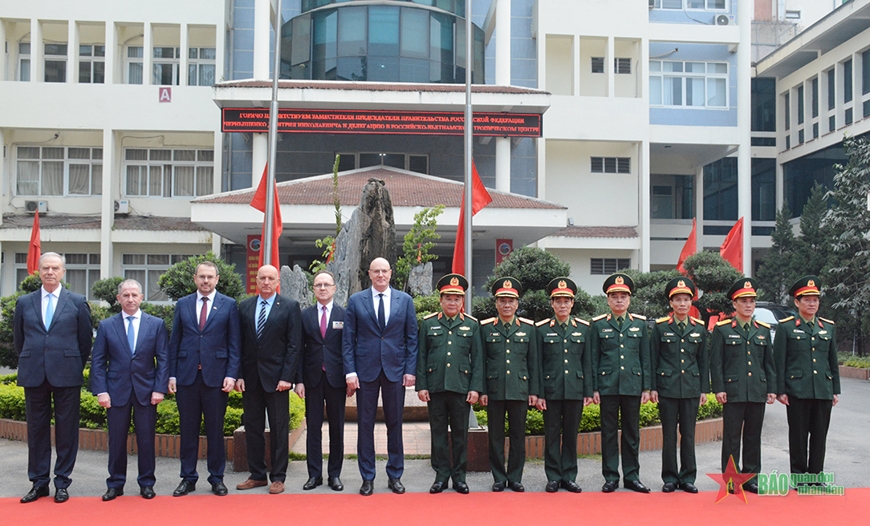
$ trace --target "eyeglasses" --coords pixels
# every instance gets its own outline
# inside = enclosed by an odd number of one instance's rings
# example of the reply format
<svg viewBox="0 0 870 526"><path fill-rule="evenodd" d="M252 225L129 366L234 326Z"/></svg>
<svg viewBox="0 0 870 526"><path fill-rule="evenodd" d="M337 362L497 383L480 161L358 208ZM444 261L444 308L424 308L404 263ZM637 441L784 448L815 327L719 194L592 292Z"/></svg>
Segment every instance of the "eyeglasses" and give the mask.
<svg viewBox="0 0 870 526"><path fill-rule="evenodd" d="M373 274L378 275L387 274L391 272L391 269L369 269L369 272Z"/></svg>
<svg viewBox="0 0 870 526"><path fill-rule="evenodd" d="M334 284L330 284L318 283L320 284L315 284L314 283L313 288L320 289L326 289L335 286Z"/></svg>

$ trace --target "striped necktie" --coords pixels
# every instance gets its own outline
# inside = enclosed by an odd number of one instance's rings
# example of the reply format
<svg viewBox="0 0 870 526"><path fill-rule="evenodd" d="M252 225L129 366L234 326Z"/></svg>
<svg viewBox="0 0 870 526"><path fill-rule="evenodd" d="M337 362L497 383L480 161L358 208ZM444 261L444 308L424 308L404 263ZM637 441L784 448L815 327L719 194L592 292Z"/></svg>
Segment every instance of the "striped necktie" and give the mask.
<svg viewBox="0 0 870 526"><path fill-rule="evenodd" d="M267 300L261 300L260 307L260 311L258 316L257 327L257 338L260 339L263 332L266 319L266 314Z"/></svg>

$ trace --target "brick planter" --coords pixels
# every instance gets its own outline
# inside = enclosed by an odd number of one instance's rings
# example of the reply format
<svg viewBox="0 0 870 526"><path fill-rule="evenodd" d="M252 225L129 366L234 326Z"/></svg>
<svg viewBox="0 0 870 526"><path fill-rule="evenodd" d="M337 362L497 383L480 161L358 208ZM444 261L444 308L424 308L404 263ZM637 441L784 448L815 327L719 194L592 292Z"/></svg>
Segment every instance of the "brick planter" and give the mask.
<svg viewBox="0 0 870 526"><path fill-rule="evenodd" d="M840 365L839 368L839 374L841 378L850 378L864 380L870 380L870 369L851 367Z"/></svg>

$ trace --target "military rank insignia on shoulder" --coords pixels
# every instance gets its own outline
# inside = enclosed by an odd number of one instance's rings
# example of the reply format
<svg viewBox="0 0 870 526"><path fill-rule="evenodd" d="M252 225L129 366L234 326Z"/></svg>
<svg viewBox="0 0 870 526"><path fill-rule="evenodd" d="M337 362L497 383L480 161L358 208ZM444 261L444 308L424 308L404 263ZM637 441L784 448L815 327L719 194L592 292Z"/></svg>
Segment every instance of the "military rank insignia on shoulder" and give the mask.
<svg viewBox="0 0 870 526"><path fill-rule="evenodd" d="M642 319L640 320L645 320L647 319L646 316L641 315L632 313L631 316L635 318Z"/></svg>
<svg viewBox="0 0 870 526"><path fill-rule="evenodd" d="M794 319L794 315L778 320L778 323L784 323L790 321Z"/></svg>
<svg viewBox="0 0 870 526"><path fill-rule="evenodd" d="M535 323L535 326L539 327L543 325L548 324L551 320L552 319L548 318Z"/></svg>
<svg viewBox="0 0 870 526"><path fill-rule="evenodd" d="M757 320L756 319L756 323L768 329L770 329L771 326L768 323Z"/></svg>
<svg viewBox="0 0 870 526"><path fill-rule="evenodd" d="M820 317L819 318L819 319L826 323L828 323L834 325L835 325L835 322L829 319L824 318Z"/></svg>
<svg viewBox="0 0 870 526"><path fill-rule="evenodd" d="M518 317L519 320L524 323L531 325L535 325L534 321L531 320L526 318Z"/></svg>
<svg viewBox="0 0 870 526"><path fill-rule="evenodd" d="M474 316L467 314L463 313L462 315L467 318L471 319L473 321L477 322L478 320Z"/></svg>
<svg viewBox="0 0 870 526"><path fill-rule="evenodd" d="M438 313L439 312L435 312L425 315L423 319L426 320L427 320L437 315Z"/></svg>
<svg viewBox="0 0 870 526"><path fill-rule="evenodd" d="M590 322L587 321L583 319L574 317L576 318L573 319L578 323L588 326L590 326Z"/></svg>
<svg viewBox="0 0 870 526"><path fill-rule="evenodd" d="M701 319L693 317L689 317L696 323L699 324L704 325L704 321Z"/></svg>
<svg viewBox="0 0 870 526"><path fill-rule="evenodd" d="M485 325L490 323L497 319L495 318L497 317L492 317L485 320L478 322L482 325Z"/></svg>
<svg viewBox="0 0 870 526"><path fill-rule="evenodd" d="M599 321L607 316L607 314L602 314L593 318L592 319L593 322Z"/></svg>
<svg viewBox="0 0 870 526"><path fill-rule="evenodd" d="M731 324L732 320L730 319L724 319L726 320L722 320L716 323L716 326L722 326L726 325Z"/></svg>
<svg viewBox="0 0 870 526"><path fill-rule="evenodd" d="M670 317L666 316L664 317L659 318L654 322L657 324L668 322L670 319Z"/></svg>

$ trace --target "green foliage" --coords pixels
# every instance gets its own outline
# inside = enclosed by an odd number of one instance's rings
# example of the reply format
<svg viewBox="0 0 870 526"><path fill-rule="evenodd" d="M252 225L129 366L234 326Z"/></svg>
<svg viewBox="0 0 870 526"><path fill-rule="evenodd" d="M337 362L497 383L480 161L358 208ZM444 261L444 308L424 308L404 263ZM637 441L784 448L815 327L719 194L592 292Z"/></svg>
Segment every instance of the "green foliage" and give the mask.
<svg viewBox="0 0 870 526"><path fill-rule="evenodd" d="M178 434L180 427L179 417L177 407L177 402L173 399L167 399L157 405L157 416L155 429L157 434Z"/></svg>
<svg viewBox="0 0 870 526"><path fill-rule="evenodd" d="M699 406L697 420L703 420L721 417L723 412L723 405L718 402L712 393L707 395L707 400L705 404Z"/></svg>
<svg viewBox="0 0 870 526"><path fill-rule="evenodd" d="M414 222L409 231L404 237L403 246L403 255L397 259L395 267L395 278L396 288L405 291L412 267L437 259L438 255L429 253L435 245L435 241L441 237L436 231L437 227L437 217L443 213L444 205L440 204L433 207L423 208L414 215Z"/></svg>
<svg viewBox="0 0 870 526"><path fill-rule="evenodd" d="M13 322L14 312L17 300L23 293L19 291L11 295L0 298L0 366L13 369L17 369L18 361L18 356L14 348L13 341Z"/></svg>
<svg viewBox="0 0 870 526"><path fill-rule="evenodd" d="M42 285L38 272L34 272L26 277L18 286L18 291L27 294L39 290ZM70 285L66 282L62 282L63 286L68 289Z"/></svg>
<svg viewBox="0 0 870 526"><path fill-rule="evenodd" d="M224 436L232 436L236 429L238 429L242 424L243 410L238 408L228 406L225 414L223 431L224 429ZM200 432L201 435L205 435L205 430L204 419L201 423Z"/></svg>
<svg viewBox="0 0 870 526"><path fill-rule="evenodd" d="M175 304L162 304L160 305L143 302L140 306L140 310L153 316L163 319L168 332L171 333L175 307Z"/></svg>
<svg viewBox="0 0 870 526"><path fill-rule="evenodd" d="M415 310L418 323L427 315L433 312L441 312L440 299L440 294L437 290L427 296L417 296L413 297Z"/></svg>
<svg viewBox="0 0 870 526"><path fill-rule="evenodd" d="M585 407L584 407L579 428L579 432L591 432L600 430L600 406L597 404L591 404Z"/></svg>
<svg viewBox="0 0 870 526"><path fill-rule="evenodd" d="M309 266L309 270L314 274L327 269L327 263L332 260L335 250L335 237L331 236L326 236L323 238L314 241L316 247L322 249L322 253L323 261L316 259L315 258Z"/></svg>
<svg viewBox="0 0 870 526"><path fill-rule="evenodd" d="M866 369L870 369L870 357L864 356L852 356L844 361L843 364L845 366Z"/></svg>
<svg viewBox="0 0 870 526"><path fill-rule="evenodd" d="M173 265L158 279L158 284L165 293L174 301L197 291L194 279L195 269L198 264L207 261L214 262L218 269L219 280L216 287L218 292L238 300L245 296L246 292L240 276L235 271L235 265L228 264L210 251L203 255L194 256Z"/></svg>
<svg viewBox="0 0 870 526"><path fill-rule="evenodd" d="M106 410L99 405L97 397L91 393L83 389L81 393L80 414L80 427L90 429L106 429L107 423Z"/></svg>
<svg viewBox="0 0 870 526"><path fill-rule="evenodd" d="M98 299L107 302L112 312L117 313L121 311L121 307L117 300L118 288L120 284L125 279L121 277L113 277L96 281L93 285L92 288L93 295Z"/></svg>
<svg viewBox="0 0 870 526"><path fill-rule="evenodd" d="M527 413L525 435L544 435L544 429L543 412L536 409L529 409ZM507 420L506 418L506 434L507 432Z"/></svg>
<svg viewBox="0 0 870 526"><path fill-rule="evenodd" d="M292 430L296 429L301 426L305 416L305 402L294 392L290 392L290 410L289 429Z"/></svg>
<svg viewBox="0 0 870 526"><path fill-rule="evenodd" d="M25 421L25 407L24 388L16 385L3 382L0 386L0 417L21 421Z"/></svg>
<svg viewBox="0 0 870 526"><path fill-rule="evenodd" d="M651 403L641 404L639 415L639 428L660 424L660 421L658 408L658 404L649 402Z"/></svg>
<svg viewBox="0 0 870 526"><path fill-rule="evenodd" d="M799 276L794 268L796 259L797 245L791 222L791 212L786 201L776 215L776 226L771 236L772 246L763 259L756 276L763 291L762 299L773 302L787 304L789 287Z"/></svg>
<svg viewBox="0 0 870 526"><path fill-rule="evenodd" d="M821 275L829 256L832 241L825 220L828 209L828 200L825 188L818 183L813 186L809 199L804 206L800 220L801 235L797 239L797 244L794 262L795 268L795 274L788 284L789 286L800 277L808 274ZM792 303L788 300L786 304Z"/></svg>
<svg viewBox="0 0 870 526"><path fill-rule="evenodd" d="M632 296L629 311L633 313L640 314L650 319L655 319L666 315L671 310L665 291L665 286L670 280L682 276L676 269L663 271L645 272L632 269L622 271L633 278L635 285L635 291Z"/></svg>
<svg viewBox="0 0 870 526"><path fill-rule="evenodd" d="M728 314L733 311L731 300L727 296L727 291L735 281L743 277L742 273L735 269L716 252L704 251L693 255L686 259L684 264L689 276L703 294L695 303L705 320L707 320L707 312Z"/></svg>

